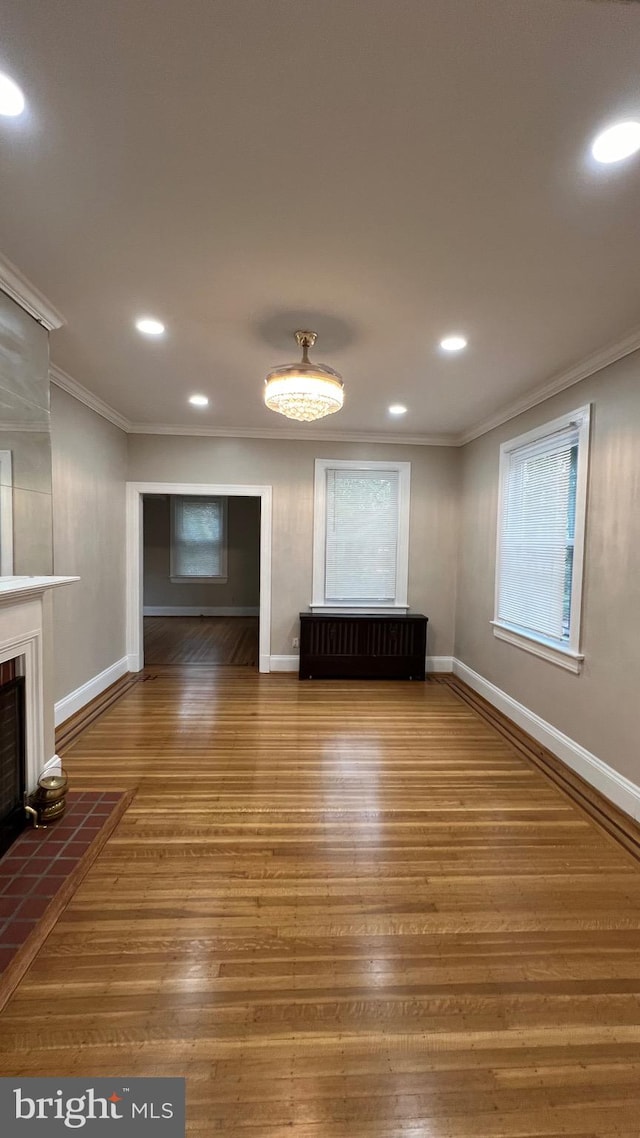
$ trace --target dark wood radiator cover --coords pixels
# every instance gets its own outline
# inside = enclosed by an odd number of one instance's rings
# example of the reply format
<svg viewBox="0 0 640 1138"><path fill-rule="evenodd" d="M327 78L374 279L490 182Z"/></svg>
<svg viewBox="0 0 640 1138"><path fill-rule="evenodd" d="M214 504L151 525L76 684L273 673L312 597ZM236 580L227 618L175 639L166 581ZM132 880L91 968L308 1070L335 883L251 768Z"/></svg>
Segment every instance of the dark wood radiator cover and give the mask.
<svg viewBox="0 0 640 1138"><path fill-rule="evenodd" d="M425 680L427 619L423 614L399 615L316 614L300 613L300 679L323 678L368 678Z"/></svg>

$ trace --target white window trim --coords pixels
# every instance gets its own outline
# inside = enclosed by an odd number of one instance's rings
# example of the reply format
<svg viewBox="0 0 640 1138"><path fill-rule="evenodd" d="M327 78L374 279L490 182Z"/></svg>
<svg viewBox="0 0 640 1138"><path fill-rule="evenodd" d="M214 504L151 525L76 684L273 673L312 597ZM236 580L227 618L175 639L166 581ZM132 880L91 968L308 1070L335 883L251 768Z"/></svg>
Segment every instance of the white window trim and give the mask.
<svg viewBox="0 0 640 1138"><path fill-rule="evenodd" d="M228 580L228 543L227 538L228 532L227 528L228 522L228 499L217 495L209 497L211 501L217 500L222 502L222 537L221 574L214 576L202 576L186 575L182 576L174 573L174 548L175 514L178 501L192 496L187 494L171 496L170 556L170 583L185 584L226 584Z"/></svg>
<svg viewBox="0 0 640 1138"><path fill-rule="evenodd" d="M495 637L577 674L581 671L584 655L580 650L582 598L583 585L591 407L585 405L502 444L500 450L500 458L494 606L493 632ZM571 426L578 426L578 458L576 488L575 536L572 581L570 641L561 645L550 638L498 619L500 578L502 522L509 457L513 451L566 429Z"/></svg>
<svg viewBox="0 0 640 1138"><path fill-rule="evenodd" d="M411 463L379 460L373 461L326 459L317 458L315 462L312 600L310 607L313 612L337 613L346 612L384 613L391 611L405 612L409 609L408 600L409 517L410 511L410 479ZM326 473L328 469L343 469L373 471L398 471L398 539L396 569L396 597L394 602L373 604L364 602L326 603L325 596L326 499Z"/></svg>

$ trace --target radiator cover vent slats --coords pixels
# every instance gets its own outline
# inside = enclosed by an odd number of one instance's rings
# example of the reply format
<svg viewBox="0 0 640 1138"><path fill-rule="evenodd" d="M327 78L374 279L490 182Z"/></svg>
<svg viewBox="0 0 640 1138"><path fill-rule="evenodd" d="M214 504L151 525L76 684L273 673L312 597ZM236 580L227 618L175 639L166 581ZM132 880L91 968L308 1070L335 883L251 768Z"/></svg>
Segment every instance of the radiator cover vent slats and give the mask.
<svg viewBox="0 0 640 1138"><path fill-rule="evenodd" d="M376 678L425 680L427 618L421 614L404 616L390 615L338 615L301 613L300 618L300 678Z"/></svg>

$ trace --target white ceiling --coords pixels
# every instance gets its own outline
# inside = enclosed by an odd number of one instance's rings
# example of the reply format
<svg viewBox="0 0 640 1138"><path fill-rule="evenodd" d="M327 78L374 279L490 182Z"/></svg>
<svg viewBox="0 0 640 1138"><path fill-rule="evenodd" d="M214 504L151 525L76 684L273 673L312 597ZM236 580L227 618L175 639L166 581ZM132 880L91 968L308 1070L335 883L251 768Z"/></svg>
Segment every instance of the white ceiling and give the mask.
<svg viewBox="0 0 640 1138"><path fill-rule="evenodd" d="M347 395L344 411L318 425L332 433L425 437L458 435L640 325L640 159L596 169L587 156L594 132L619 118L640 117L640 4L585 0L105 0L0 0L0 67L20 83L29 101L28 115L0 121L0 248L64 314L68 324L52 335L52 361L135 423L306 433L262 406L262 378L270 367L297 357L292 332L302 324L320 332L315 356L344 373ZM142 313L160 317L169 329L161 342L141 338L131 324ZM443 334L465 332L470 346L461 356L443 357L436 346ZM211 407L199 412L185 402L192 391L208 393ZM401 421L387 416L390 401L403 401L411 410Z"/></svg>

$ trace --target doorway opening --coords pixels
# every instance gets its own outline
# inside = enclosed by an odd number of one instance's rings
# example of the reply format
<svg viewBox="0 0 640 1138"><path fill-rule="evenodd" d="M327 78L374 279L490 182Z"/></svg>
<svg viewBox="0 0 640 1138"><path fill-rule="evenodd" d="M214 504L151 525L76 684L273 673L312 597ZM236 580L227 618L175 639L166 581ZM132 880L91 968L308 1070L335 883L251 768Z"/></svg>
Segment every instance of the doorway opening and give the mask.
<svg viewBox="0 0 640 1138"><path fill-rule="evenodd" d="M147 494L143 495L143 619L145 666L180 665L184 664L258 667L259 639L260 569L260 497Z"/></svg>
<svg viewBox="0 0 640 1138"><path fill-rule="evenodd" d="M257 664L260 672L270 672L271 578L271 536L272 486L165 483L127 483L127 648L129 671L140 671L147 663L159 667L161 655L168 664L200 663L248 666ZM252 560L252 570L245 579L230 576L243 547ZM226 549L211 550L221 526L226 526ZM258 581L257 606L248 602L255 599L255 575ZM200 590L196 595L182 590L191 586ZM154 534L167 533L168 519L168 543ZM147 648L149 659L145 660L145 620ZM256 623L258 644L257 661L255 647ZM158 617L162 624L150 623Z"/></svg>

